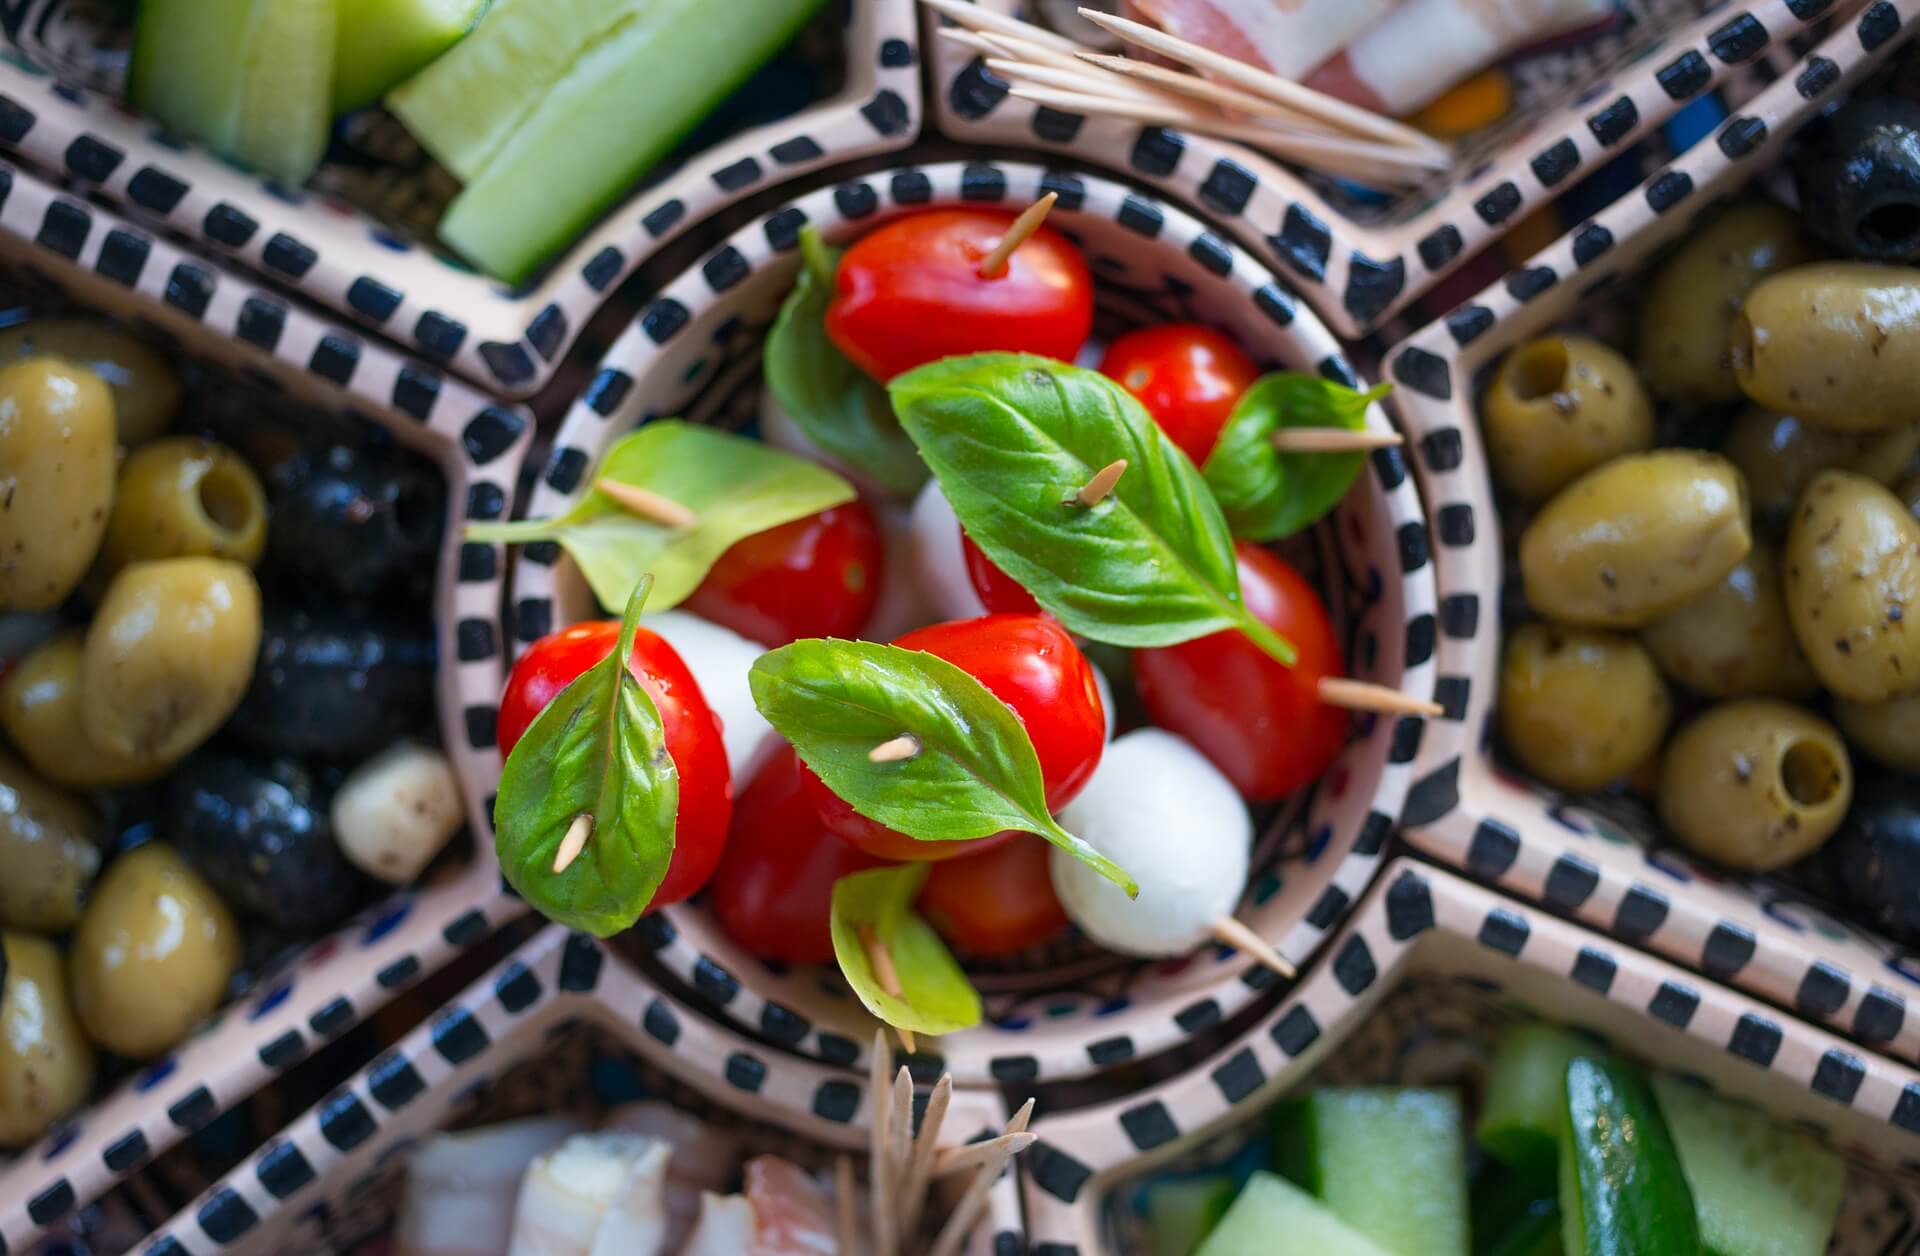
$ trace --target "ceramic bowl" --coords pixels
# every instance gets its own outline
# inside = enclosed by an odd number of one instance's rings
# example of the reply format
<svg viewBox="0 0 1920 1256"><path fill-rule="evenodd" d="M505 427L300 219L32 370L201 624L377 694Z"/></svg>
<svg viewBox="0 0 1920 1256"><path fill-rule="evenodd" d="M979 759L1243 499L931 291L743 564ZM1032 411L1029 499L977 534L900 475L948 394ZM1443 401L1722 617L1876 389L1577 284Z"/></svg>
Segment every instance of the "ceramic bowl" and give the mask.
<svg viewBox="0 0 1920 1256"><path fill-rule="evenodd" d="M1353 379L1339 345L1280 279L1181 210L1109 180L1015 164L974 163L888 169L811 193L739 231L708 259L670 284L612 350L593 384L565 417L526 513L550 518L579 498L608 445L654 415L682 414L736 425L751 422L758 408L761 339L796 275L795 231L810 222L831 242L847 242L899 212L955 203L1023 207L1049 189L1061 196L1051 221L1081 241L1099 285L1097 336L1151 319L1197 318L1226 328L1257 360ZM1237 952L1215 947L1171 963L1129 962L1071 943L1012 968L979 973L991 1009L986 1024L942 1039L937 1049L958 1080L1018 1084L1087 1075L1205 1031L1253 999L1271 976ZM1356 722L1353 739L1312 797L1282 811L1260 839L1243 918L1295 960L1305 960L1368 884L1396 819L1423 721L1408 717ZM1399 450L1377 456L1337 514L1294 551L1326 589L1356 674L1419 695L1429 694L1435 622L1425 532ZM630 937L734 1021L804 1054L847 1065L859 1061L873 1026L862 1008L817 970L777 971L733 944L700 905L671 907L643 922ZM557 627L600 615L555 546L523 548L515 561L509 631L516 651Z"/></svg>
<svg viewBox="0 0 1920 1256"><path fill-rule="evenodd" d="M1023 1170L1030 1241L1051 1256L1130 1251L1127 1188L1149 1170L1177 1162L1217 1163L1228 1132L1253 1120L1282 1095L1319 1084L1368 1084L1456 1080L1464 1056L1484 1050L1503 1023L1539 1017L1590 1031L1646 1064L1683 1072L1814 1133L1853 1164L1836 1253L1907 1252L1920 1226L1920 1181L1911 1168L1920 1150L1920 1078L1908 1067L1870 1055L1863 1058L1834 1036L1642 953L1417 862L1394 862L1333 944L1332 956L1261 1021L1172 1080L1109 1103L1040 1119Z"/></svg>
<svg viewBox="0 0 1920 1256"><path fill-rule="evenodd" d="M528 396L544 384L580 329L626 276L687 227L752 193L828 165L903 147L918 134L920 92L914 0L857 0L829 5L817 21L841 25L845 73L837 93L785 118L739 132L656 173L529 284L515 291L457 264L431 244L431 226L402 223L399 205L431 197L432 179L424 167L372 179L343 167L324 167L309 187L344 192L288 189L238 170L205 150L181 143L123 106L126 32L102 21L101 7L76 0L30 0L0 26L23 56L0 62L0 146L85 189L392 339L504 396Z"/></svg>
<svg viewBox="0 0 1920 1256"><path fill-rule="evenodd" d="M1117 119L1085 116L1040 106L1008 95L1009 86L970 51L937 35L929 19L926 55L933 78L929 102L934 126L955 139L1053 151L1129 174L1168 196L1205 208L1214 224L1289 278L1339 336L1352 339L1374 330L1510 231L1537 229L1535 214L1565 196L1577 222L1623 190L1613 173L1590 179L1683 109L1717 93L1728 101L1744 100L1795 57L1788 47L1827 17L1858 6L1861 0L1771 0L1705 5L1688 0L1633 0L1620 27L1582 46L1519 59L1507 67L1514 94L1509 112L1461 140L1455 165L1431 182L1388 199L1298 171L1238 143ZM975 0L1003 12L1032 12L1035 0Z"/></svg>
<svg viewBox="0 0 1920 1256"><path fill-rule="evenodd" d="M190 358L285 392L296 404L370 423L432 458L447 479L450 534L436 576L439 724L466 798L474 855L436 883L400 894L266 974L247 998L226 1008L176 1051L150 1065L0 1168L0 1247L15 1246L272 1078L521 909L501 895L490 835L490 800L499 766L493 731L504 670L500 622L504 554L498 546L458 544L461 520L505 515L532 436L532 420L520 409L495 403L458 381L361 338L12 167L0 165L0 261L30 273L74 306L142 326Z"/></svg>
<svg viewBox="0 0 1920 1256"><path fill-rule="evenodd" d="M590 937L551 926L297 1120L160 1229L143 1251L154 1256L208 1256L212 1253L344 1253L391 1227L404 1182L404 1153L430 1133L544 1114L571 1114L592 1121L621 1102L657 1098L725 1126L753 1153L775 1153L830 1178L834 1151L865 1152L874 1111L867 1075L805 1062L766 1048L711 1020L636 973ZM1001 1176L966 1250L978 1254L1026 1251L1015 1175ZM953 1146L1001 1131L1009 1112L993 1094L956 1089L942 1130Z"/></svg>
<svg viewBox="0 0 1920 1256"><path fill-rule="evenodd" d="M1920 1015L1908 1015L1920 975L1901 949L1834 919L1797 890L1762 878L1731 878L1695 863L1670 847L1647 849L1652 826L1626 810L1567 799L1496 766L1488 747L1501 642L1502 537L1475 413L1479 373L1509 347L1600 303L1603 288L1636 270L1658 246L1683 234L1697 217L1770 165L1798 125L1882 61L1915 26L1920 3L1895 0L1876 5L1821 45L1798 76L1776 82L1702 146L1652 177L1640 190L1388 355L1433 520L1441 597L1438 692L1448 711L1425 741L1406 813L1408 840L1435 857L1833 1027L1870 1046L1912 1059L1920 1049Z"/></svg>

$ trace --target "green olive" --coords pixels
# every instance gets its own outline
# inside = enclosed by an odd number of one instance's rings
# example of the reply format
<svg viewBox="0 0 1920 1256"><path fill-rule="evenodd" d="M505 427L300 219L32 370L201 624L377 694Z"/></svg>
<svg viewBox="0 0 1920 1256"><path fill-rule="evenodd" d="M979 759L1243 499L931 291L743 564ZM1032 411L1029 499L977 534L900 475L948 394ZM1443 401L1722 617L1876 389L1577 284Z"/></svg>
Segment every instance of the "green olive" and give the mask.
<svg viewBox="0 0 1920 1256"><path fill-rule="evenodd" d="M1795 637L1787 611L1777 552L1770 546L1756 545L1718 584L1642 629L1641 638L1666 676L1700 694L1717 699L1756 696L1809 698L1818 691L1818 682Z"/></svg>
<svg viewBox="0 0 1920 1256"><path fill-rule="evenodd" d="M111 394L96 376L61 359L42 357L0 368L0 610L42 610L56 607L72 593L94 558L104 532L113 497L116 444Z"/></svg>
<svg viewBox="0 0 1920 1256"><path fill-rule="evenodd" d="M1821 254L1795 213L1767 200L1737 204L1691 235L1654 275L1641 314L1638 360L1647 388L1662 399L1694 403L1721 403L1737 400L1742 395L1727 350L1729 331L1753 285L1770 274L1815 260Z"/></svg>
<svg viewBox="0 0 1920 1256"><path fill-rule="evenodd" d="M1672 711L1666 687L1648 652L1632 636L1532 622L1516 629L1508 643L1501 672L1498 711L1505 744L1524 767L1547 783L1571 791L1593 791L1627 775L1658 751Z"/></svg>
<svg viewBox="0 0 1920 1256"><path fill-rule="evenodd" d="M261 634L260 593L249 570L223 559L188 557L137 563L123 569L111 584L87 633L81 680L81 718L88 740L109 752L131 758L177 760L206 741L233 713L251 681Z"/></svg>
<svg viewBox="0 0 1920 1256"><path fill-rule="evenodd" d="M1920 684L1920 618L1911 627L1905 622L1909 615L1920 616L1920 524L1892 492L1867 478L1843 471L1825 471L1814 477L1794 515L1783 554L1787 604L1794 631L1816 675L1834 695L1856 701L1879 702Z"/></svg>
<svg viewBox="0 0 1920 1256"><path fill-rule="evenodd" d="M1481 418L1496 484L1523 501L1542 501L1582 474L1614 458L1650 448L1653 442L1652 406L1631 364L1611 348L1583 336L1555 336L1529 341L1510 352L1501 363L1481 404Z"/></svg>
<svg viewBox="0 0 1920 1256"><path fill-rule="evenodd" d="M113 508L93 578L104 583L128 563L172 557L205 556L229 559L250 567L257 563L266 541L267 506L264 488L250 467L234 452L213 442L179 437L159 440L132 452L121 467Z"/></svg>
<svg viewBox="0 0 1920 1256"><path fill-rule="evenodd" d="M1756 403L1814 424L1849 431L1871 431L1920 422L1920 277L1911 267L1833 261L1805 266L1771 276L1754 287L1729 334L1729 349L1743 392Z"/></svg>
<svg viewBox="0 0 1920 1256"><path fill-rule="evenodd" d="M240 936L230 911L208 886L168 845L149 843L120 857L107 868L73 939L69 964L75 1008L95 1043L133 1059L159 1055L182 1041L222 1000L241 957Z"/></svg>
<svg viewBox="0 0 1920 1256"><path fill-rule="evenodd" d="M22 761L0 751L0 867L7 871L0 879L0 926L50 933L65 933L79 921L87 891L100 867L99 821L86 805L37 778Z"/></svg>
<svg viewBox="0 0 1920 1256"><path fill-rule="evenodd" d="M134 758L106 752L87 739L81 720L81 676L85 637L78 630L56 636L34 650L0 680L0 720L10 741L45 780L72 789L108 789L150 782L165 774L172 760L156 757Z"/></svg>
<svg viewBox="0 0 1920 1256"><path fill-rule="evenodd" d="M93 1088L95 1069L94 1050L74 1013L61 955L54 943L25 933L0 933L0 1149L19 1149L40 1138L56 1121L84 1105Z"/></svg>
<svg viewBox="0 0 1920 1256"><path fill-rule="evenodd" d="M1856 748L1885 766L1901 772L1920 775L1920 688L1877 703L1858 703L1842 699L1835 701L1833 711L1836 722Z"/></svg>
<svg viewBox="0 0 1920 1256"><path fill-rule="evenodd" d="M1716 585L1747 553L1751 545L1745 484L1737 468L1720 456L1686 450L1663 450L1620 458L1580 478L1547 503L1524 530L1519 545L1519 564L1527 600L1541 614L1562 622L1601 627L1640 627Z"/></svg>
<svg viewBox="0 0 1920 1256"><path fill-rule="evenodd" d="M0 362L46 355L62 357L96 374L112 391L119 443L130 448L163 434L171 425L182 399L182 384L176 371L164 356L151 345L110 324L82 318L39 317L0 332Z"/></svg>
<svg viewBox="0 0 1920 1256"><path fill-rule="evenodd" d="M1657 807L1666 826L1689 850L1734 869L1763 871L1779 868L1816 850L1839 827L1852 797L1852 770L1847 751L1836 728L1800 707L1770 699L1747 699L1715 706L1679 730L1667 750Z"/></svg>
<svg viewBox="0 0 1920 1256"><path fill-rule="evenodd" d="M1820 471L1832 468L1851 470L1888 485L1901 476L1916 453L1920 453L1920 424L1871 433L1844 432L1803 423L1795 417L1779 415L1758 407L1750 407L1733 422L1722 441L1721 452L1739 468L1747 481L1756 529L1775 536L1784 534L1792 511L1808 483Z"/></svg>

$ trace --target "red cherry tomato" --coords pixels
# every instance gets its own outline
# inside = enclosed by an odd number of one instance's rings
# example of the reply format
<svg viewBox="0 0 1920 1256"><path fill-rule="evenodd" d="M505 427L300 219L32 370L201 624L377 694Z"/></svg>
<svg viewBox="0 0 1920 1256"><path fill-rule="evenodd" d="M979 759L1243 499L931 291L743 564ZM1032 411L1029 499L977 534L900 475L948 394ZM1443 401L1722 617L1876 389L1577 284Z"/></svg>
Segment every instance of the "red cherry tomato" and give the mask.
<svg viewBox="0 0 1920 1256"><path fill-rule="evenodd" d="M680 779L674 855L652 902L657 906L683 900L699 890L711 876L724 848L733 805L731 778L719 721L678 653L658 635L641 626L636 636L628 667L660 712L668 751ZM618 641L620 624L614 620L578 624L540 639L514 664L503 695L498 722L499 742L503 757L512 750L539 712L574 679L611 653Z"/></svg>
<svg viewBox="0 0 1920 1256"><path fill-rule="evenodd" d="M980 618L933 625L900 636L894 644L907 649L924 650L960 667L1011 708L1024 724L1041 765L1049 810L1057 811L1076 796L1093 774L1105 746L1105 714L1092 667L1060 623L1046 616L991 615ZM860 815L808 770L804 775L822 822L834 834L872 854L893 860L943 861L1005 843L1012 834L1004 833L965 842L920 842Z"/></svg>
<svg viewBox="0 0 1920 1256"><path fill-rule="evenodd" d="M1041 613L1041 607L1028 591L1000 568L961 530L962 547L970 583L989 612L1032 615Z"/></svg>
<svg viewBox="0 0 1920 1256"><path fill-rule="evenodd" d="M686 603L689 610L773 649L804 637L854 637L865 626L877 602L885 566L881 533L869 509L857 499L739 540L720 557Z"/></svg>
<svg viewBox="0 0 1920 1256"><path fill-rule="evenodd" d="M726 851L711 884L710 902L723 928L734 941L764 959L793 964L828 963L835 959L830 929L832 884L844 875L878 866L883 862L824 832L802 783L802 770L797 754L788 747L768 760L749 782L737 801Z"/></svg>
<svg viewBox="0 0 1920 1256"><path fill-rule="evenodd" d="M951 209L922 212L879 227L846 251L838 269L836 293L825 319L829 338L862 370L883 381L912 368L949 356L996 350L1027 352L1071 362L1091 332L1093 304L1090 270L1078 250L1061 234L1044 225L1014 251L1007 268L995 278L981 278L980 265L999 243L1016 215L1002 211Z"/></svg>
<svg viewBox="0 0 1920 1256"><path fill-rule="evenodd" d="M1053 937L1069 922L1053 891L1048 867L1049 843L1033 834L1015 833L1010 841L988 852L934 865L919 896L918 907L944 939L966 952L986 958L1016 954Z"/></svg>
<svg viewBox="0 0 1920 1256"><path fill-rule="evenodd" d="M1282 666L1237 630L1227 630L1170 647L1136 650L1133 659L1136 683L1152 721L1192 742L1252 801L1268 801L1289 795L1320 777L1338 754L1348 731L1347 712L1320 702L1317 685L1323 677L1345 675L1342 652L1325 609L1313 587L1293 568L1261 547L1239 541L1235 550L1244 603L1257 619L1294 644L1299 656L1295 667Z"/></svg>
<svg viewBox="0 0 1920 1256"><path fill-rule="evenodd" d="M1241 395L1259 376L1256 366L1231 338L1199 324L1175 324L1129 332L1111 343L1098 369L1137 397L1170 439L1198 466L1204 464Z"/></svg>

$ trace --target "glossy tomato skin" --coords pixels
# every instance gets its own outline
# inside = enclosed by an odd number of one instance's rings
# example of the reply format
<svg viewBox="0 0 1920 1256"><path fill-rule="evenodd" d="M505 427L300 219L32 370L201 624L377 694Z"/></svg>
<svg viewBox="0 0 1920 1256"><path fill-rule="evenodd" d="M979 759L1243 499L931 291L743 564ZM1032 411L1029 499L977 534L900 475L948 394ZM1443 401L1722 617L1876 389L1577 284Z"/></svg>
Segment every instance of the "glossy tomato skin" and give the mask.
<svg viewBox="0 0 1920 1256"><path fill-rule="evenodd" d="M1010 956L1049 940L1063 929L1069 920L1053 891L1049 868L1049 843L1033 834L1016 833L1004 844L987 852L936 864L918 896L918 908L945 940L966 953L984 957Z"/></svg>
<svg viewBox="0 0 1920 1256"><path fill-rule="evenodd" d="M1198 466L1204 465L1241 395L1259 377L1257 367L1229 336L1200 324L1172 324L1130 332L1111 342L1098 369L1138 398L1164 432Z"/></svg>
<svg viewBox="0 0 1920 1256"><path fill-rule="evenodd" d="M855 637L867 623L878 600L885 566L881 529L868 507L857 499L743 539L727 549L687 601L687 609L772 649L804 637Z"/></svg>
<svg viewBox="0 0 1920 1256"><path fill-rule="evenodd" d="M819 823L812 800L803 788L802 766L790 746L768 759L738 797L726 851L711 882L709 899L724 930L735 941L760 958L791 964L831 963L835 957L829 928L833 882L845 875L879 866L885 862L829 835Z"/></svg>
<svg viewBox="0 0 1920 1256"><path fill-rule="evenodd" d="M989 558L962 529L961 534L962 548L970 583L989 613L1036 615L1042 613L1038 602L1030 593Z"/></svg>
<svg viewBox="0 0 1920 1256"><path fill-rule="evenodd" d="M654 907L680 901L697 892L710 879L724 849L733 806L732 784L719 722L679 654L655 632L639 627L628 667L652 700L661 716L668 751L680 779L673 859L653 901ZM539 640L515 663L504 691L498 722L499 742L503 757L509 754L542 709L574 679L612 652L618 642L620 625L617 621L593 621L566 628Z"/></svg>
<svg viewBox="0 0 1920 1256"><path fill-rule="evenodd" d="M1237 630L1227 630L1170 647L1136 650L1132 661L1139 690L1152 722L1192 742L1253 802L1285 797L1319 778L1334 761L1349 729L1347 712L1319 701L1319 680L1344 675L1344 659L1327 613L1316 591L1295 569L1266 550L1244 541L1235 544L1243 601L1256 618L1295 645L1299 661L1291 668L1279 664Z"/></svg>
<svg viewBox="0 0 1920 1256"><path fill-rule="evenodd" d="M998 350L1032 353L1069 362L1076 356L1092 329L1093 301L1090 271L1076 247L1058 232L1044 225L1014 251L1008 268L994 279L982 279L978 270L1016 217L1010 212L973 209L941 209L910 215L876 229L846 251L839 266L835 296L825 317L828 336L860 368L883 382L912 368L950 356Z"/></svg>

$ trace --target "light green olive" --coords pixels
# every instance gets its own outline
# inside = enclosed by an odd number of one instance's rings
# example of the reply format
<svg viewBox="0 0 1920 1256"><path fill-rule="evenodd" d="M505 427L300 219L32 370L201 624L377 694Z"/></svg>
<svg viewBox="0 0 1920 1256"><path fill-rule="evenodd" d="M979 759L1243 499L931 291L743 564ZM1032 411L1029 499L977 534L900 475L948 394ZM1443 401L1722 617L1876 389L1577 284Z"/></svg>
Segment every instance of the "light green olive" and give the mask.
<svg viewBox="0 0 1920 1256"><path fill-rule="evenodd" d="M0 721L13 745L45 780L72 789L108 789L150 782L165 774L172 760L155 756L133 757L109 753L88 740L81 722L81 675L85 637L77 630L54 637L34 650L0 680Z"/></svg>
<svg viewBox="0 0 1920 1256"><path fill-rule="evenodd" d="M49 354L66 359L96 374L112 391L119 443L130 448L159 436L171 426L182 399L182 384L176 371L159 350L110 324L82 318L39 317L0 332L0 363Z"/></svg>
<svg viewBox="0 0 1920 1256"><path fill-rule="evenodd" d="M1798 215L1770 201L1752 201L1733 206L1690 235L1654 275L1641 312L1638 360L1647 388L1663 399L1694 403L1724 403L1742 395L1727 350L1729 330L1754 284L1769 274L1818 259L1820 249L1803 228Z"/></svg>
<svg viewBox="0 0 1920 1256"><path fill-rule="evenodd" d="M65 933L78 922L88 889L100 867L99 820L86 805L39 779L22 761L0 751L0 869L0 926L49 933Z"/></svg>
<svg viewBox="0 0 1920 1256"><path fill-rule="evenodd" d="M110 393L96 376L62 359L43 357L0 368L0 610L41 610L55 608L73 592L98 550L113 499L115 452L114 418Z"/></svg>
<svg viewBox="0 0 1920 1256"><path fill-rule="evenodd" d="M1657 752L1672 712L1666 687L1646 650L1629 635L1530 622L1515 631L1508 642L1501 672L1498 706L1501 729L1507 747L1528 770L1552 786L1572 791L1593 791L1627 775Z"/></svg>
<svg viewBox="0 0 1920 1256"><path fill-rule="evenodd" d="M92 578L104 583L128 563L174 557L205 556L229 559L250 567L256 564L267 540L267 504L264 489L251 468L235 452L209 441L180 437L155 441L129 454L120 471L114 505Z"/></svg>
<svg viewBox="0 0 1920 1256"><path fill-rule="evenodd" d="M1539 613L1561 622L1600 627L1640 627L1714 586L1745 556L1751 545L1745 484L1738 470L1723 457L1686 450L1662 450L1618 459L1576 480L1542 508L1523 532L1518 549L1526 599Z"/></svg>
<svg viewBox="0 0 1920 1256"><path fill-rule="evenodd" d="M1777 552L1770 546L1756 545L1718 584L1642 629L1641 638L1666 676L1700 694L1717 699L1756 696L1808 698L1818 691L1818 682L1797 641L1788 617Z"/></svg>
<svg viewBox="0 0 1920 1256"><path fill-rule="evenodd" d="M1852 262L1831 262L1804 266L1771 276L1754 286L1729 333L1729 351L1743 391L1755 403L1810 423L1848 431L1871 431L1920 422L1920 276L1911 267Z"/></svg>
<svg viewBox="0 0 1920 1256"><path fill-rule="evenodd" d="M179 1043L220 1004L241 956L240 936L230 911L208 886L171 848L156 842L133 849L108 867L73 939L69 962L75 1008L93 1041L113 1052L137 1059L159 1055Z"/></svg>
<svg viewBox="0 0 1920 1256"><path fill-rule="evenodd" d="M88 740L111 753L135 759L176 760L198 747L230 717L250 683L261 636L260 593L251 573L239 564L220 559L189 557L137 563L123 569L111 584L87 632L81 679L81 720Z"/></svg>
<svg viewBox="0 0 1920 1256"><path fill-rule="evenodd" d="M1482 401L1481 417L1494 477L1500 488L1524 501L1542 501L1588 470L1622 455L1646 450L1654 443L1652 406L1630 362L1609 347L1583 336L1553 336L1523 343L1505 356Z"/></svg>
<svg viewBox="0 0 1920 1256"><path fill-rule="evenodd" d="M38 1139L58 1120L84 1105L93 1087L95 1068L94 1050L74 1013L61 954L52 942L23 933L0 933L0 1149L19 1149Z"/></svg>
<svg viewBox="0 0 1920 1256"><path fill-rule="evenodd" d="M1836 699L1833 710L1836 722L1856 748L1885 766L1904 773L1920 774L1920 688L1880 702L1868 704Z"/></svg>
<svg viewBox="0 0 1920 1256"><path fill-rule="evenodd" d="M1783 553L1787 606L1796 637L1821 682L1838 697L1867 702L1881 701L1920 684L1920 523L1888 489L1851 472L1825 471L1814 478L1795 511Z"/></svg>
<svg viewBox="0 0 1920 1256"><path fill-rule="evenodd" d="M1750 407L1733 422L1722 441L1721 452L1739 468L1746 479L1756 529L1770 536L1782 535L1805 487L1819 471L1834 468L1851 470L1888 485L1901 475L1920 448L1920 424L1871 433L1844 432L1806 424L1794 417L1779 415L1758 407Z"/></svg>
<svg viewBox="0 0 1920 1256"><path fill-rule="evenodd" d="M1689 850L1734 869L1762 871L1776 869L1812 853L1839 827L1851 799L1853 776L1848 754L1836 728L1802 708L1770 699L1749 699L1717 705L1682 728L1667 748L1658 805L1663 822Z"/></svg>

